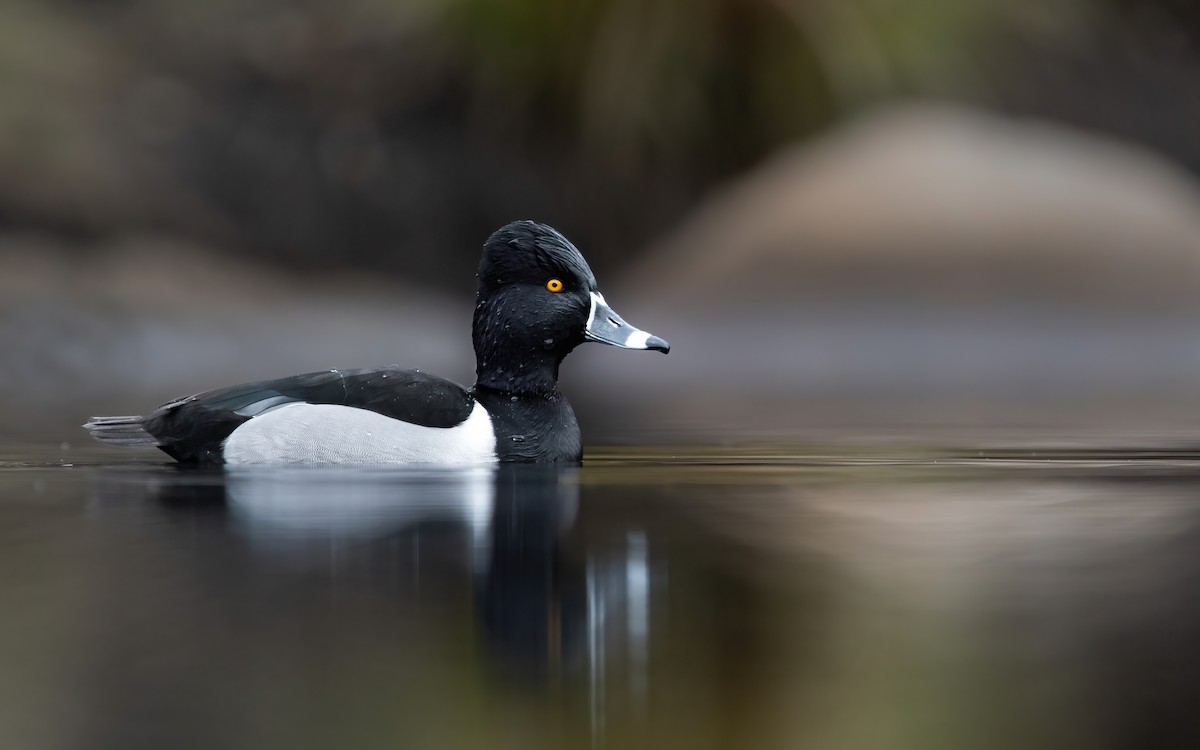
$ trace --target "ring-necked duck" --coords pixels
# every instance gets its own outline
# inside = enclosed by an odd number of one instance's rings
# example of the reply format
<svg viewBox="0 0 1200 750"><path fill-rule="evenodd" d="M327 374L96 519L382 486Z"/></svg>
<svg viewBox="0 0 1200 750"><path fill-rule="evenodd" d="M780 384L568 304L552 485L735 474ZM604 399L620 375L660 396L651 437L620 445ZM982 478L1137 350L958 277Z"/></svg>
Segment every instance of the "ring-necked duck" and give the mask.
<svg viewBox="0 0 1200 750"><path fill-rule="evenodd" d="M502 461L575 462L582 458L581 434L574 413L557 388L559 364L580 342L593 341L630 349L670 350L667 342L625 322L605 301L582 254L558 230L530 221L518 221L497 230L485 243L479 273L472 336L476 357L477 383L468 390L446 379L397 367L316 372L215 390L171 401L147 416L95 417L84 425L94 437L109 444L157 447L180 462L207 464L380 464L413 462L472 463Z"/></svg>

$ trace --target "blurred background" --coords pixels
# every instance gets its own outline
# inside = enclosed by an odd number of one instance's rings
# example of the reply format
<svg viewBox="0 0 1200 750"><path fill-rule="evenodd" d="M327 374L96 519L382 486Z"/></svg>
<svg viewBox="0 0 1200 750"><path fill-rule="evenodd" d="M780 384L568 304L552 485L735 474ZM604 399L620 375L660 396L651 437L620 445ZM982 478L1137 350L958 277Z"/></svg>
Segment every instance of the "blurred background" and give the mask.
<svg viewBox="0 0 1200 750"><path fill-rule="evenodd" d="M564 365L564 383L592 442L646 436L796 435L815 429L1041 428L1076 430L1188 430L1200 392L1200 8L1188 0L577 0L345 0L336 4L295 0L10 0L0 5L0 413L9 432L73 425L92 413L136 413L177 395L235 382L323 368L402 364L473 382L469 327L478 251L490 231L513 219L532 218L558 226L585 252L614 308L674 346L669 357L585 347Z"/></svg>
<svg viewBox="0 0 1200 750"><path fill-rule="evenodd" d="M26 748L505 747L1200 748L1192 688L1200 677L1195 440L1200 430L1200 4L1193 0L6 0L0 3L0 577L0 746ZM470 320L480 246L493 229L521 217L552 223L582 248L616 311L673 344L669 356L586 345L565 362L561 378L590 444L585 468L539 471L207 475L172 471L153 453L107 459L77 426L92 414L140 414L175 396L239 382L329 368L398 364L473 382Z"/></svg>

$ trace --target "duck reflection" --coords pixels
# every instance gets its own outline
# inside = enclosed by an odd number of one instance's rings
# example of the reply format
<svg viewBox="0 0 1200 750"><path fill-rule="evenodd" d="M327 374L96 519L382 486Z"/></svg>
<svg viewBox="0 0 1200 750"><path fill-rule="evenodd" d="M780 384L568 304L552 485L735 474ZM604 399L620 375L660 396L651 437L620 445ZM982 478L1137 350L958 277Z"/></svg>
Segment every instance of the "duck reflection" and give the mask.
<svg viewBox="0 0 1200 750"><path fill-rule="evenodd" d="M620 654L634 692L644 692L652 583L663 580L651 573L648 537L640 530L620 529L589 545L575 527L580 501L580 468L545 465L505 465L496 467L353 470L334 468L241 470L211 473L181 470L156 478L152 495L171 518L219 517L222 538L254 553L243 564L261 565L265 559L287 567L334 567L340 584L349 585L356 574L368 579L382 557L398 577L414 578L427 568L444 571L447 559L468 575L427 575L421 595L450 600L468 584L478 633L493 666L533 674L587 674L592 686L602 693L608 661Z"/></svg>
<svg viewBox="0 0 1200 750"><path fill-rule="evenodd" d="M496 476L496 501L486 575L477 580L476 601L486 636L508 663L544 668L579 664L587 602L581 567L565 553L563 540L570 532L577 512L579 489L577 468L563 469L544 465L501 467Z"/></svg>
<svg viewBox="0 0 1200 750"><path fill-rule="evenodd" d="M261 469L233 470L226 473L226 505L231 530L249 540L255 551L303 562L307 558L324 565L324 557L311 558L313 549L331 547L379 546L400 538L408 538L411 548L407 562L419 566L422 541L433 543L440 559L448 556L463 562L476 571L485 564L495 500L494 468L481 466L464 468L424 468L406 471L383 470L349 471L343 468ZM393 547L383 549L384 554L406 554Z"/></svg>

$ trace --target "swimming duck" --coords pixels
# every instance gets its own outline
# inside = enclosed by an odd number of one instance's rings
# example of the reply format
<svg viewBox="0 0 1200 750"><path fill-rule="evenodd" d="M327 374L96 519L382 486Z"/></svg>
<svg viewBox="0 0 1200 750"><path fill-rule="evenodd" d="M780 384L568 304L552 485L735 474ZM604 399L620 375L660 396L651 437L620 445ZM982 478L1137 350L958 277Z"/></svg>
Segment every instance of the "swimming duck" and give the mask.
<svg viewBox="0 0 1200 750"><path fill-rule="evenodd" d="M585 259L576 247L554 228L530 221L518 221L498 229L485 243L479 271L472 335L476 361L476 383L469 389L440 377L399 367L323 371L227 387L170 401L147 416L92 417L85 426L96 439L114 445L157 447L181 463L196 464L393 464L397 463L578 462L582 457L581 434L575 415L558 388L559 364L579 344L590 341L631 349L670 351L668 342L628 324L607 304Z"/></svg>

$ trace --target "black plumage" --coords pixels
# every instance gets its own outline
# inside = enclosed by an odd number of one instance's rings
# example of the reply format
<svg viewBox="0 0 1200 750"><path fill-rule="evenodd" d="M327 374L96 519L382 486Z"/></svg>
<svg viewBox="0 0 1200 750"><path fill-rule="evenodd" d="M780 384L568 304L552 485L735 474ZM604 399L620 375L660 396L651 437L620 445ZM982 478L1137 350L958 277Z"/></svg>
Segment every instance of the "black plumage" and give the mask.
<svg viewBox="0 0 1200 750"><path fill-rule="evenodd" d="M222 388L171 401L145 417L97 419L86 426L100 439L115 443L154 445L181 462L206 464L223 463L221 449L224 441L238 426L266 410L288 403L330 404L366 409L392 418L426 427L447 428L461 424L470 414L475 401L464 388L446 379L393 365L386 368L322 371ZM139 429L146 437L135 443L128 438Z"/></svg>
<svg viewBox="0 0 1200 750"><path fill-rule="evenodd" d="M585 328L596 283L593 273L579 251L556 230L530 221L514 222L495 232L486 242L480 266L473 329L478 384L503 393L538 396L557 392L558 370L563 359L584 340ZM564 284L561 291L553 294L545 289L549 278L556 278Z"/></svg>
<svg viewBox="0 0 1200 750"><path fill-rule="evenodd" d="M573 410L558 390L559 364L579 344L589 340L630 348L668 350L668 343L626 324L598 295L595 277L580 252L559 231L531 221L518 221L501 228L486 240L479 270L472 336L476 359L476 385L469 390L445 379L395 366L373 369L324 371L218 389L172 401L145 417L98 417L85 425L97 439L114 444L156 446L181 462L207 464L224 462L224 441L246 421L288 403L328 404L368 410L399 421L430 428L452 428L468 419L477 402L487 411L495 438L495 456L499 461L576 462L582 458L582 438ZM589 327L595 318L602 327Z"/></svg>

